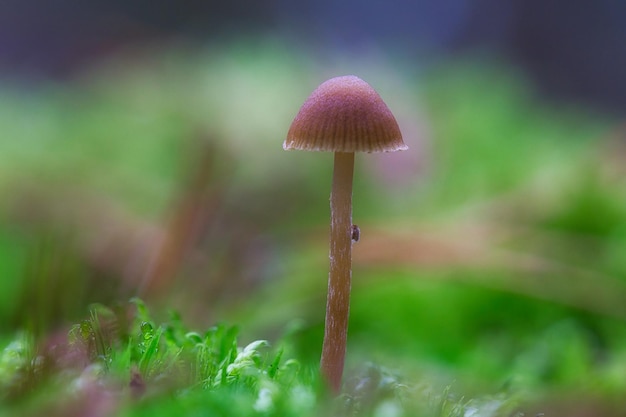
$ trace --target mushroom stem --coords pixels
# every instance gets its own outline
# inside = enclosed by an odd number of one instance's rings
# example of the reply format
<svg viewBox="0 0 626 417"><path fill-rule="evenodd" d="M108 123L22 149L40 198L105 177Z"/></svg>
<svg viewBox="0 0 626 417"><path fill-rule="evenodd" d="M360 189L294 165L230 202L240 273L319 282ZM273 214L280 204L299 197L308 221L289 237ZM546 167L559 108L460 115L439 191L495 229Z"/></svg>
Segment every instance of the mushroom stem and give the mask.
<svg viewBox="0 0 626 417"><path fill-rule="evenodd" d="M334 157L334 170L330 202L331 212L330 253L330 266L324 337L321 360L321 372L335 395L340 391L346 348L351 282L352 212L352 190L354 159L354 152L335 152Z"/></svg>

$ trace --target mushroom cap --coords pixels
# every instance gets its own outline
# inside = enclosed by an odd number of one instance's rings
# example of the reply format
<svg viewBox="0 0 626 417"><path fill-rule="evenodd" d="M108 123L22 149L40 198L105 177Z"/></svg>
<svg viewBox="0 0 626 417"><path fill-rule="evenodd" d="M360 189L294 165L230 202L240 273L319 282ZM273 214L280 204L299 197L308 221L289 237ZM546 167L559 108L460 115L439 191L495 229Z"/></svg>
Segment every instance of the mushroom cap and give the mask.
<svg viewBox="0 0 626 417"><path fill-rule="evenodd" d="M313 151L348 152L390 152L408 149L404 142L398 125L392 113L376 91L368 83L353 75L331 78L316 88L304 103L292 123L283 146L285 150L295 149Z"/></svg>

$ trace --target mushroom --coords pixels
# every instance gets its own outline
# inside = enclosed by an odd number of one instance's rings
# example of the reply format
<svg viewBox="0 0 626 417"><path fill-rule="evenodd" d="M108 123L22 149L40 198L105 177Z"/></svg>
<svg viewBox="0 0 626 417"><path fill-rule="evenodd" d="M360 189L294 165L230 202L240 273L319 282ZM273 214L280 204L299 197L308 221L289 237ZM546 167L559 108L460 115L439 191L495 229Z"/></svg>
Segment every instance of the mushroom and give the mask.
<svg viewBox="0 0 626 417"><path fill-rule="evenodd" d="M357 241L360 234L358 227L352 224L352 190L354 159L354 152L391 152L407 149L394 116L376 91L369 84L355 76L349 75L330 79L318 86L304 103L292 123L283 146L285 150L329 151L334 153L334 168L330 201L331 215L330 248L330 266L324 336L320 366L322 375L335 395L340 391L346 348L351 281L351 252L352 240Z"/></svg>

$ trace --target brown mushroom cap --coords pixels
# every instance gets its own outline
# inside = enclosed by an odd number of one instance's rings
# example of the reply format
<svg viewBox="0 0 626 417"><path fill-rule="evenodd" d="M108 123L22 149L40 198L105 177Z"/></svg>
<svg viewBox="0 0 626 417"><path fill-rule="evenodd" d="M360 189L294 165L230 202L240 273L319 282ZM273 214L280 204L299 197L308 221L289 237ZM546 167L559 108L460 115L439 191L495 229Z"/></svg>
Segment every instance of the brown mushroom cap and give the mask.
<svg viewBox="0 0 626 417"><path fill-rule="evenodd" d="M313 151L352 152L389 152L408 149L403 141L399 127L392 113L376 91L369 84L355 76L350 75L333 78L323 83L308 97L292 123L283 146L285 150L295 149Z"/></svg>

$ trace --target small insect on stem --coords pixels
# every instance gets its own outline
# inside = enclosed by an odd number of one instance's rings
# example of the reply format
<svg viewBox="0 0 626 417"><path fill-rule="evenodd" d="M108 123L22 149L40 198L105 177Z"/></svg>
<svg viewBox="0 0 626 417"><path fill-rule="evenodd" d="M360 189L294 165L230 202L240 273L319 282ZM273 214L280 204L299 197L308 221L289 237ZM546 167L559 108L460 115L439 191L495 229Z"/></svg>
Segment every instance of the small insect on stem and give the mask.
<svg viewBox="0 0 626 417"><path fill-rule="evenodd" d="M353 242L358 242L360 238L360 228L355 224L353 224L352 227L352 231L351 238Z"/></svg>

